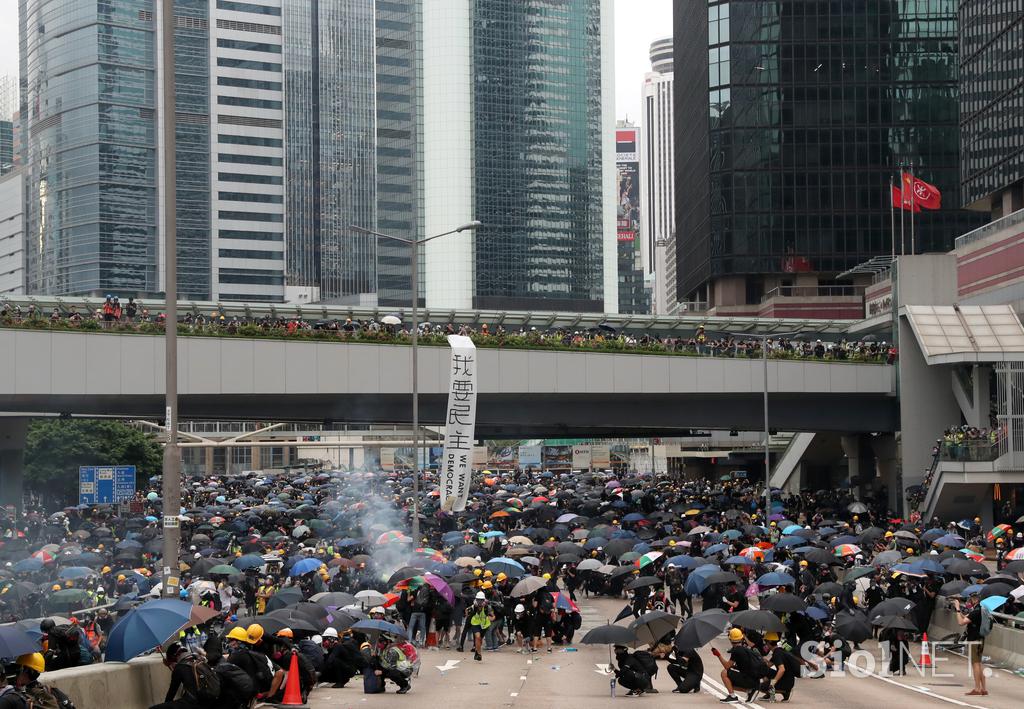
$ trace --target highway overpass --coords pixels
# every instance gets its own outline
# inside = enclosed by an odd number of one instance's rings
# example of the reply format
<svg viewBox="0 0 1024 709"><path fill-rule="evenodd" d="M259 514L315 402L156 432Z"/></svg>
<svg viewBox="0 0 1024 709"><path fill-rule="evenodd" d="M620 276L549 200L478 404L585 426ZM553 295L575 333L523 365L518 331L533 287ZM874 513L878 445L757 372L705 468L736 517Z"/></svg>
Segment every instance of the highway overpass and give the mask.
<svg viewBox="0 0 1024 709"><path fill-rule="evenodd" d="M671 435L681 429L704 428L755 430L764 426L761 404L763 373L761 360L666 355L479 349L478 437L485 438L576 436ZM410 420L411 367L409 346L210 336L179 338L180 415L184 419L330 421L361 423L404 423ZM0 331L0 413L46 413L163 418L164 339L158 335L89 333L11 328ZM769 360L770 425L784 431L894 431L899 423L892 366L800 360ZM441 422L447 394L449 355L447 347L420 347L421 422Z"/></svg>

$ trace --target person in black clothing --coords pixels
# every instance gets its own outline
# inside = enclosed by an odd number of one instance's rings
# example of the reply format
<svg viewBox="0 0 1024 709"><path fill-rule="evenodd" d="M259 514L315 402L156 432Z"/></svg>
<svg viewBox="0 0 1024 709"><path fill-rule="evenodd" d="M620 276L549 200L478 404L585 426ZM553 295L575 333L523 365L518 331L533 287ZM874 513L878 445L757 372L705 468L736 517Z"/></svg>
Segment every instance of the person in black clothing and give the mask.
<svg viewBox="0 0 1024 709"><path fill-rule="evenodd" d="M342 688L353 678L362 674L367 665L365 658L359 650L359 645L350 633L346 632L344 637L338 641L337 631L330 627L325 631L324 642L325 648L328 652L321 677L322 682L332 682L334 688Z"/></svg>
<svg viewBox="0 0 1024 709"><path fill-rule="evenodd" d="M746 644L743 631L737 628L729 630L729 638L731 645L729 652L729 660L725 659L717 648L713 648L712 652L722 664L721 679L728 692L728 696L721 701L735 702L739 700L735 693L735 688L754 690L758 688L761 679L754 661L754 651Z"/></svg>
<svg viewBox="0 0 1024 709"><path fill-rule="evenodd" d="M976 592L969 597L967 608L962 608L957 600L954 605L959 625L966 626L965 638L974 681L974 688L965 694L969 696L988 695L982 659L985 639L981 634L983 614L979 596Z"/></svg>
<svg viewBox="0 0 1024 709"><path fill-rule="evenodd" d="M676 648L668 659L667 669L669 676L676 682L676 688L671 691L675 693L699 693L704 671L703 663L698 653L692 649L681 651Z"/></svg>
<svg viewBox="0 0 1024 709"><path fill-rule="evenodd" d="M651 685L651 677L643 663L637 658L629 653L628 648L624 646L615 646L615 663L613 669L619 684L629 690L627 696L643 694Z"/></svg>
<svg viewBox="0 0 1024 709"><path fill-rule="evenodd" d="M782 696L782 701L788 701L794 688L796 679L799 675L801 662L796 656L779 646L780 636L774 632L769 632L764 635L766 654L766 660L774 671L767 681L769 687ZM771 697L770 691L767 698Z"/></svg>
<svg viewBox="0 0 1024 709"><path fill-rule="evenodd" d="M203 703L201 699L193 694L194 683L193 668L183 661L189 654L185 647L175 642L166 650L164 664L171 669L171 678L164 702L150 707L152 709L212 709L212 705ZM183 690L182 697L175 699L179 688Z"/></svg>

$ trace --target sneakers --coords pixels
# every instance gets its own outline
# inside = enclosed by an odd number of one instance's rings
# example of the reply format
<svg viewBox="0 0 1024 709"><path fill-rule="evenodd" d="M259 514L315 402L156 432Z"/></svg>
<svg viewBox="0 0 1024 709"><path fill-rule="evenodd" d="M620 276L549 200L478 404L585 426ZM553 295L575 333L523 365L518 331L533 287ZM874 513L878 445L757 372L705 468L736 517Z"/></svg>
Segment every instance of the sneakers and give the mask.
<svg viewBox="0 0 1024 709"><path fill-rule="evenodd" d="M646 689L645 688L644 692L650 694L656 694L660 692L655 688L651 687Z"/></svg>
<svg viewBox="0 0 1024 709"><path fill-rule="evenodd" d="M727 703L738 702L739 698L735 695L731 694L725 697L718 700L723 703Z"/></svg>
<svg viewBox="0 0 1024 709"><path fill-rule="evenodd" d="M482 661L482 657L480 653L475 651L474 656L474 660L477 661Z"/></svg>
<svg viewBox="0 0 1024 709"><path fill-rule="evenodd" d="M399 694L404 694L408 693L411 689L411 685L406 685L406 686L399 689L396 693Z"/></svg>

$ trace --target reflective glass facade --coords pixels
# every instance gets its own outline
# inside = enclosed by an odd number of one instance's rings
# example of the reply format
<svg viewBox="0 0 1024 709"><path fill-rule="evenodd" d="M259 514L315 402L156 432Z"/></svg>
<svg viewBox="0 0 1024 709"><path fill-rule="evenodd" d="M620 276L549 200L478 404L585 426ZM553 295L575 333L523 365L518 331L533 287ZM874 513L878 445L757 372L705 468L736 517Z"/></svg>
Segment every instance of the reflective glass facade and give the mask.
<svg viewBox="0 0 1024 709"><path fill-rule="evenodd" d="M376 229L375 114L374 77L375 59L374 0L296 0L283 3L283 60L285 92L286 236L286 285L319 287L321 301L351 301L371 299L376 291L376 247L372 237L351 233L350 224Z"/></svg>
<svg viewBox="0 0 1024 709"><path fill-rule="evenodd" d="M100 3L83 3L66 0L20 0L23 98L22 124L26 162L27 285L29 293L152 292L159 291L157 237L154 0L116 0ZM178 173L179 219L179 289L184 297L205 298L209 292L209 209L206 193L209 168L206 104L206 0L179 0L176 4L176 65L178 69Z"/></svg>
<svg viewBox="0 0 1024 709"><path fill-rule="evenodd" d="M999 216L1001 212L1023 208L1021 191L1024 178L1024 78L1024 0L968 0L960 2L961 84L960 102L963 160L962 165L963 203L993 210L993 216ZM1016 193L1006 211L1001 204L990 204L990 197L1016 184Z"/></svg>
<svg viewBox="0 0 1024 709"><path fill-rule="evenodd" d="M916 216L917 252L951 249L954 237L978 224L977 216L960 210L959 159L957 2L953 0L866 0L857 2L717 0L707 2L707 22L692 22L693 2L677 0L675 28L676 85L677 293L680 298L701 300L705 284L730 275L745 280L745 303L758 303L764 291L764 275L784 284L786 276L802 272L818 273L821 282L891 248L889 181L902 165L913 163L915 174L942 190L944 209Z"/></svg>
<svg viewBox="0 0 1024 709"><path fill-rule="evenodd" d="M472 34L474 129L465 139L473 141L474 199L475 215L485 226L475 234L475 308L534 309L595 311L603 309L603 258L601 34L601 3L597 0L479 0L473 3Z"/></svg>
<svg viewBox="0 0 1024 709"><path fill-rule="evenodd" d="M422 130L422 52L419 33L421 4L418 0L377 0L376 12L377 192L377 226L380 231L407 239L423 237L422 175L419 150ZM411 299L410 272L410 247L382 239L377 242L377 284L378 302L382 305L407 306Z"/></svg>
<svg viewBox="0 0 1024 709"><path fill-rule="evenodd" d="M13 132L14 126L12 121L0 118L0 176L4 175L13 170L14 160L14 155L13 144L14 136Z"/></svg>

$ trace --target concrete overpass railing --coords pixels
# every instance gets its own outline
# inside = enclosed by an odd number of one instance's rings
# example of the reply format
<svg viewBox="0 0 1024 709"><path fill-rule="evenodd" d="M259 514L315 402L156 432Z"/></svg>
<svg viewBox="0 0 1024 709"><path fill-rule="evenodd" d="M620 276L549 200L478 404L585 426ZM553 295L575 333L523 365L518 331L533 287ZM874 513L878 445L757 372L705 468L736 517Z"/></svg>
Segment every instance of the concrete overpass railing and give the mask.
<svg viewBox="0 0 1024 709"><path fill-rule="evenodd" d="M43 673L40 680L43 684L58 688L67 694L78 708L113 707L120 709L146 709L163 701L170 681L170 672L162 663L160 656L149 656L135 659L127 663L103 663Z"/></svg>

